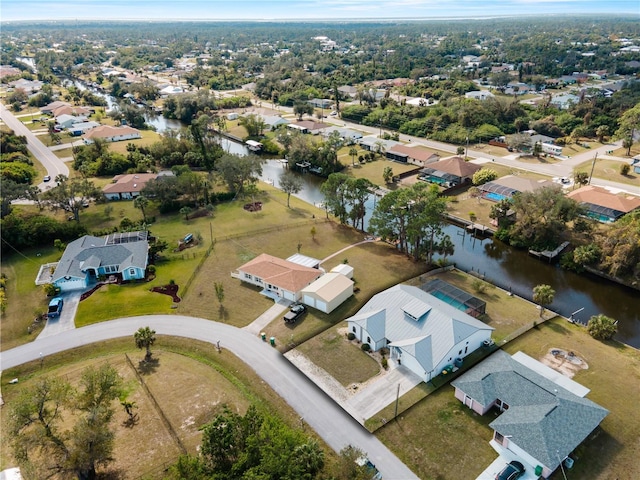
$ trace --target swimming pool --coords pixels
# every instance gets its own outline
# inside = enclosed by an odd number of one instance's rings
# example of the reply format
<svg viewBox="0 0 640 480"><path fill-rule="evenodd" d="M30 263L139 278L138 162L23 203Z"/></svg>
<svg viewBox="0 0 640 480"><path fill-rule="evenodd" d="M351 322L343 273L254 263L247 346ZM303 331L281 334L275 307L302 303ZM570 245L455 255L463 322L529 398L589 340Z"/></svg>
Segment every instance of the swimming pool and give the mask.
<svg viewBox="0 0 640 480"><path fill-rule="evenodd" d="M509 197L493 192L488 192L484 194L484 197L488 199L496 202L500 202L502 200L507 200L510 198Z"/></svg>
<svg viewBox="0 0 640 480"><path fill-rule="evenodd" d="M450 297L444 293L439 291L431 291L430 294L459 310L466 312L469 308L463 303Z"/></svg>

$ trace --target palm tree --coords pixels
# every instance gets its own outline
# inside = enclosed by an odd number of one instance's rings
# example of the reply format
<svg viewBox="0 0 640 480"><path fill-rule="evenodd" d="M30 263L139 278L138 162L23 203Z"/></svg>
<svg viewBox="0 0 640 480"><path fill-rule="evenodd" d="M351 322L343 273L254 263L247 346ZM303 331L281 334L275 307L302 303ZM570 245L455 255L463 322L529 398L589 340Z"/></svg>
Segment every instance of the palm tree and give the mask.
<svg viewBox="0 0 640 480"><path fill-rule="evenodd" d="M352 165L355 165L355 157L356 157L358 153L358 149L354 146L352 146L349 150L349 154L352 158Z"/></svg>
<svg viewBox="0 0 640 480"><path fill-rule="evenodd" d="M134 207L140 209L142 213L143 217L143 220L146 225L147 222L145 208L149 205L149 201L145 196L141 195L140 195L135 198L133 203Z"/></svg>
<svg viewBox="0 0 640 480"><path fill-rule="evenodd" d="M540 305L540 316L542 317L545 309L544 306L552 303L556 292L552 288L551 286L545 284L541 284L533 287L533 301Z"/></svg>
<svg viewBox="0 0 640 480"><path fill-rule="evenodd" d="M156 339L155 334L155 330L151 330L148 326L146 327L142 327L135 332L134 337L136 347L140 349L144 348L146 349L145 360L146 361L150 360L152 353L150 347L154 344Z"/></svg>

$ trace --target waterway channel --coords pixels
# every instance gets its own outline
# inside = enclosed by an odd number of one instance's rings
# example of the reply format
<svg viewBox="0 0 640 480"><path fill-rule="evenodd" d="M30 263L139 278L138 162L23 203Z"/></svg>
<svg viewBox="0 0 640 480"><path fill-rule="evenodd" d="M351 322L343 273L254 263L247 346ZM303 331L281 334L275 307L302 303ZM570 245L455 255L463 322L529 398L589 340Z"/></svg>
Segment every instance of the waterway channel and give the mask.
<svg viewBox="0 0 640 480"><path fill-rule="evenodd" d="M494 284L519 296L531 300L533 287L540 284L548 284L556 291L554 302L547 307L568 318L574 313L573 318L576 322L586 323L592 315L604 314L618 320L620 325L616 339L640 349L640 291L622 286L592 275L579 275L562 269L556 264L549 264L530 255L525 251L516 249L490 237L475 237L457 225L448 225L445 229L455 246L455 253L447 259L455 263L457 267L465 271L472 271ZM322 178L309 174L301 175L305 186L296 196L309 203L320 206L324 199L320 189ZM263 167L262 180L279 186L279 178L285 170L278 160L269 160ZM375 206L376 198L372 195L366 205L367 209L366 224ZM323 210L319 208L319 213L324 214Z"/></svg>
<svg viewBox="0 0 640 480"><path fill-rule="evenodd" d="M547 263L531 256L526 252L511 247L491 238L476 238L458 226L449 225L444 229L455 245L455 254L447 258L463 270L476 272L489 281L524 298L531 299L533 287L539 284L548 284L556 291L554 302L547 307L568 318L573 314L574 321L586 323L591 316L601 313L619 320L617 339L640 349L640 291L625 287L595 276L581 275L566 271L556 265ZM321 203L325 200L320 189L322 178L310 174L303 174L303 189L295 196L318 207L318 215L325 214ZM279 160L268 160L263 167L262 180L279 188L279 178L286 170ZM183 127L181 122L158 116L147 115L145 120L159 132ZM221 143L226 152L243 155L248 153L246 146L223 137ZM372 194L367 202L366 226L375 206L376 197ZM116 104L113 98L92 88L94 93L106 99L110 109ZM74 80L77 88L88 88L84 83Z"/></svg>

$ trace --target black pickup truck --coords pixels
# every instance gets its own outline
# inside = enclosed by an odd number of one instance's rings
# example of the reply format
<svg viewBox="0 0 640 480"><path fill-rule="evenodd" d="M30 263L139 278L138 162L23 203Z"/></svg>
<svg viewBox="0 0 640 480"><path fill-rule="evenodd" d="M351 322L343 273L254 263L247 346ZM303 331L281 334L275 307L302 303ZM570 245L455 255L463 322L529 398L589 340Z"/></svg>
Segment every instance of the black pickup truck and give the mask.
<svg viewBox="0 0 640 480"><path fill-rule="evenodd" d="M295 323L306 311L306 307L301 304L293 304L290 308L288 312L284 316L284 321L287 323Z"/></svg>

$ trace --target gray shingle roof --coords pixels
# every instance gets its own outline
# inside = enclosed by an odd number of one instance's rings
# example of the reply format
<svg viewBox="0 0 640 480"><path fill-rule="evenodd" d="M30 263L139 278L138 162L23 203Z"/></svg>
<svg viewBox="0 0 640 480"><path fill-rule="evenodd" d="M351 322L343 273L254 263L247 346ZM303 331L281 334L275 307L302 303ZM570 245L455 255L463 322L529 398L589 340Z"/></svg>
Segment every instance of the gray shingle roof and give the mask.
<svg viewBox="0 0 640 480"><path fill-rule="evenodd" d="M417 345L411 349L414 355L427 372L432 371L434 367L439 364L453 346L479 330L493 330L493 328L416 287L404 285L396 285L372 297L357 314L345 321L356 321L368 331L374 342L386 337L393 346L403 347L409 353L409 345ZM424 337L430 337L429 342L423 342Z"/></svg>
<svg viewBox="0 0 640 480"><path fill-rule="evenodd" d="M572 452L599 424L609 412L590 400L576 395L518 362L503 351L499 351L454 381L452 385L486 407L498 399L509 405L509 408L490 424L492 428L552 470L556 469L562 460Z"/></svg>
<svg viewBox="0 0 640 480"><path fill-rule="evenodd" d="M102 238L86 235L69 243L52 277L53 282L66 277L84 278L88 268L96 269L100 266L118 266L118 273L129 267L135 267L143 269L147 267L148 244L146 240L123 244L111 245L106 244L106 237Z"/></svg>

